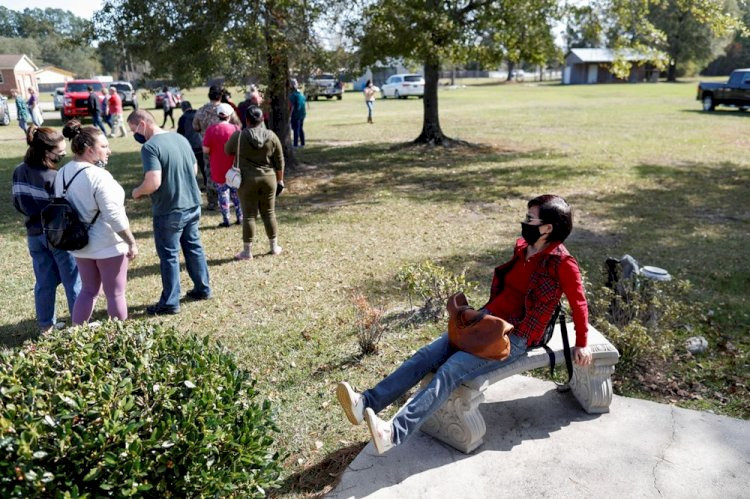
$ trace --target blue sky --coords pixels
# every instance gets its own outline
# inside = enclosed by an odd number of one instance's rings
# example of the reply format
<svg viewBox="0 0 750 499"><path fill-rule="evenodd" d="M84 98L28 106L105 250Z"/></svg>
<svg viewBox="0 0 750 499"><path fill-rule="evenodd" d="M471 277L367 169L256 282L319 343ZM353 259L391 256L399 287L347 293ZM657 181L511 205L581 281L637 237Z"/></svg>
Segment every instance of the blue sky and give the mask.
<svg viewBox="0 0 750 499"><path fill-rule="evenodd" d="M95 11L102 7L103 0L71 0L67 1L53 0L0 0L0 6L15 10L22 10L26 8L60 8L71 11L78 16L83 18L90 19Z"/></svg>

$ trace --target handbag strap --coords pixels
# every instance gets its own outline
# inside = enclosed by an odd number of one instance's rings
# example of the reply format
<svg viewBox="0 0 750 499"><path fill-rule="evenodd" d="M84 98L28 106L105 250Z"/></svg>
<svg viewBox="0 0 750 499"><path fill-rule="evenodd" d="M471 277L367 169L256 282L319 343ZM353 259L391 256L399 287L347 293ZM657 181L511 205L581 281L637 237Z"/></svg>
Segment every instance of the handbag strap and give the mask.
<svg viewBox="0 0 750 499"><path fill-rule="evenodd" d="M235 161L233 166L236 168L239 168L239 162L240 144L242 136L242 129L240 129L239 132L237 140L237 144L235 157Z"/></svg>

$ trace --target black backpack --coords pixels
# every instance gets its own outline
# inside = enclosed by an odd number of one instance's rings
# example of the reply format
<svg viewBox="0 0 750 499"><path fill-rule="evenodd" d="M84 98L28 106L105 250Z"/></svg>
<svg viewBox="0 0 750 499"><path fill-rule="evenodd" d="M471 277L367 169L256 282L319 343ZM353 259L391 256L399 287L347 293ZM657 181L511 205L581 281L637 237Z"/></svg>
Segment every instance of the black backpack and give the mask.
<svg viewBox="0 0 750 499"><path fill-rule="evenodd" d="M544 348L548 355L550 360L550 376L553 376L556 362L556 357L553 351L547 345L552 337L556 323L559 317L561 335L563 340L563 351L565 359L568 376L568 380L566 384L558 385L558 391L564 391L569 389L569 384L572 378L573 370L571 349L569 343L565 317L565 313L559 301L552 316L545 329L543 336L536 342L528 347L530 349L539 347Z"/></svg>
<svg viewBox="0 0 750 499"><path fill-rule="evenodd" d="M89 224L82 222L74 206L65 197L68 188L79 174L89 167L84 167L77 171L70 181L66 184L63 171L63 189L61 197L53 197L50 202L41 212L41 218L43 231L49 244L56 249L68 251L83 249L88 243L88 230L95 222L99 215L99 210Z"/></svg>

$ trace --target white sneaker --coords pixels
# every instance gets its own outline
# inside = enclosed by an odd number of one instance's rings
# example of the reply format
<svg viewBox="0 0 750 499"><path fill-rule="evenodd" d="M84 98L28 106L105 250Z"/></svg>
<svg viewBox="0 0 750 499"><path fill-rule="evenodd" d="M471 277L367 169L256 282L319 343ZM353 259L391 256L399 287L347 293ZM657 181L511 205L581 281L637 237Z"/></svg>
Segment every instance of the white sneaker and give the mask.
<svg viewBox="0 0 750 499"><path fill-rule="evenodd" d="M364 399L362 395L354 391L347 382L340 382L337 387L337 397L349 421L354 425L360 424L364 418Z"/></svg>
<svg viewBox="0 0 750 499"><path fill-rule="evenodd" d="M282 247L277 243L276 239L274 239L270 241L270 254L274 255L278 255L282 253Z"/></svg>
<svg viewBox="0 0 750 499"><path fill-rule="evenodd" d="M371 435L373 443L378 453L382 454L395 446L392 440L393 434L392 423L384 421L377 416L371 408L365 408L365 416Z"/></svg>

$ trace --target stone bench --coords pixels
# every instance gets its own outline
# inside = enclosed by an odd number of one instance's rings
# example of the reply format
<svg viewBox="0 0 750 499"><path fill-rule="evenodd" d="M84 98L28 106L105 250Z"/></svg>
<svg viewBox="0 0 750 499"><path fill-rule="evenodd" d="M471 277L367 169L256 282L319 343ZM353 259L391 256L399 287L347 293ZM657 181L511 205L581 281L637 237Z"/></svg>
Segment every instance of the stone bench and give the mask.
<svg viewBox="0 0 750 499"><path fill-rule="evenodd" d="M482 444L486 426L478 407L484 400L484 391L491 385L506 378L532 369L549 367L549 357L544 348L536 348L529 351L513 363L464 383L454 391L442 407L422 425L421 430L465 453L470 453ZM608 413L612 397L612 388L611 375L619 358L619 353L611 343L596 329L589 325L588 344L592 352L592 363L586 367L581 367L573 363L573 375L570 385L571 391L584 410L589 413ZM566 373L562 339L559 323L548 345L555 354L556 368ZM571 348L575 343L574 325L570 322L567 326ZM433 378L431 373L422 380L421 387L425 386Z"/></svg>

